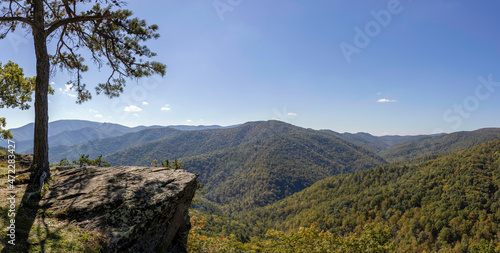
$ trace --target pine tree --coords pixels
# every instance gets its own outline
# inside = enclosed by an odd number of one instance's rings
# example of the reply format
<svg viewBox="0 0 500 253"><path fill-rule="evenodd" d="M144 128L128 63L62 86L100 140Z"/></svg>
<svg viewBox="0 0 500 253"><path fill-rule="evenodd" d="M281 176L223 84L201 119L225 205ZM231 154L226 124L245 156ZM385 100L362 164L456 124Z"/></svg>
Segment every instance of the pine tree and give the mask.
<svg viewBox="0 0 500 253"><path fill-rule="evenodd" d="M102 93L111 98L119 96L126 82L126 78L139 78L159 74L164 75L167 67L162 63L144 60L157 55L140 43L151 39L155 39L159 37L157 25L149 25L143 20L132 18L132 12L121 8L126 3L116 0L37 0L25 1L5 0L0 2L0 39L5 38L7 34L19 28L25 29L32 32L36 58L35 107L34 158L32 179L35 183L44 175L50 177L48 153L48 102L50 70L51 66L66 70L73 74L74 80L70 81L77 93L77 104L88 100L92 97L82 80L81 74L87 71L88 67L79 51L83 49L90 51L91 59L100 67L107 65L111 73L105 82L99 84L95 87L97 95ZM48 41L56 41L56 51L49 55L47 45Z"/></svg>

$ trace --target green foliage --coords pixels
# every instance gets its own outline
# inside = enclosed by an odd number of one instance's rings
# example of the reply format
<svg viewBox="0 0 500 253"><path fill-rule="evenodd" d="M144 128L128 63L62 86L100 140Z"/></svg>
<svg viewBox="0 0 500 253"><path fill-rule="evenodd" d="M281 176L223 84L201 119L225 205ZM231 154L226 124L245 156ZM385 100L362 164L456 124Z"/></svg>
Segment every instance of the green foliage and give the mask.
<svg viewBox="0 0 500 253"><path fill-rule="evenodd" d="M102 154L100 155L94 160L92 160L90 165L91 165L99 167L109 167L110 165L110 164L103 160L102 159L103 155Z"/></svg>
<svg viewBox="0 0 500 253"><path fill-rule="evenodd" d="M67 167L71 166L71 163L66 159L68 158L64 158L60 160L59 163L55 164L55 166L69 166Z"/></svg>
<svg viewBox="0 0 500 253"><path fill-rule="evenodd" d="M276 121L250 122L234 128L213 130L184 132L171 137L123 150L106 157L107 160L119 165L131 164L141 166L161 157L182 158L185 170L198 174L200 182L205 183L206 198L222 205L227 212L239 211L245 209L269 204L304 189L317 181L333 175L366 169L385 162L382 158L373 153L330 134L302 128Z"/></svg>
<svg viewBox="0 0 500 253"><path fill-rule="evenodd" d="M81 167L79 168L86 166L108 167L111 165L102 159L102 155L99 155L98 158L97 158L93 160L89 159L89 155L82 154L80 158L79 159L72 162L72 164ZM60 164L63 166L69 165L69 163L66 158L60 161Z"/></svg>
<svg viewBox="0 0 500 253"><path fill-rule="evenodd" d="M0 62L0 108L14 108L18 107L23 110L27 109L31 106L27 103L31 102L35 83L35 78L33 77L29 78L24 76L23 69L16 64L10 61L8 63L2 66ZM6 119L0 116L0 138L7 139L13 137L9 130L1 129L6 126Z"/></svg>
<svg viewBox="0 0 500 253"><path fill-rule="evenodd" d="M319 229L345 237L366 230L363 225L375 222L389 227L395 232L396 252L430 252L442 250L446 252L457 249L465 249L461 252L491 252L499 246L500 222L500 140L495 140L470 149L414 165L399 165L395 164L376 167L365 171L331 177L318 182L305 190L268 206L234 214L232 218L255 228L247 235L260 237L269 229L285 231L293 231L299 227L308 227L316 224Z"/></svg>
<svg viewBox="0 0 500 253"><path fill-rule="evenodd" d="M296 232L291 232L287 234L281 231L277 231L272 229L267 232L266 236L271 237L270 243L266 245L264 252L289 253L304 253L315 252L319 253L336 252L394 252L395 244L392 240L393 235L391 229L386 226L382 226L370 223L365 225L360 236L354 234L344 237L340 237L333 233L326 231L319 231L314 225L309 228L301 228Z"/></svg>
<svg viewBox="0 0 500 253"><path fill-rule="evenodd" d="M4 128L6 125L6 119L4 118L0 118L0 138L4 139L8 139L13 138L12 134L11 134L10 130L5 129L1 129Z"/></svg>
<svg viewBox="0 0 500 253"><path fill-rule="evenodd" d="M18 66L19 65L10 61L3 66L0 62L0 108L9 107L15 108L18 107L23 110L31 108L28 103L32 101L32 95L34 90L35 84L35 77L24 77L23 69Z"/></svg>
<svg viewBox="0 0 500 253"><path fill-rule="evenodd" d="M390 227L374 224L366 224L360 234L350 234L349 236L341 237L331 232L318 230L314 225L308 228L299 228L298 231L293 231L289 233L272 229L267 231L265 239L260 239L249 242L241 242L236 235L232 234L228 237L222 236L208 236L197 233L204 227L207 221L194 216L192 220L193 227L190 233L188 243L188 252L258 252L281 253L317 253L340 252L378 252L383 253L395 252L395 243L392 239L393 235Z"/></svg>
<svg viewBox="0 0 500 253"><path fill-rule="evenodd" d="M421 162L458 151L464 150L486 142L500 138L500 129L496 128L486 128L473 131L466 131L430 136L417 136L409 138L399 144L382 151L378 153L388 161L393 162Z"/></svg>
<svg viewBox="0 0 500 253"><path fill-rule="evenodd" d="M73 161L73 165L79 166L80 168L85 166L90 165L91 161L89 158L89 155L82 154L80 158L77 160Z"/></svg>
<svg viewBox="0 0 500 253"><path fill-rule="evenodd" d="M166 168L170 168L176 170L177 170L183 167L184 165L184 164L180 162L176 159L173 160L175 161L171 163L167 158L164 163L162 160L161 165ZM154 161L156 161L155 159Z"/></svg>
<svg viewBox="0 0 500 253"><path fill-rule="evenodd" d="M19 65L10 61L4 65L0 64L0 108L14 108L19 107L22 111L30 108L29 102L32 102L32 97L35 87L35 77L25 77L23 69L18 66ZM13 138L13 137L9 130L1 129L6 126L6 119L0 116L0 138L6 139ZM49 94L54 94L54 90L49 86Z"/></svg>
<svg viewBox="0 0 500 253"><path fill-rule="evenodd" d="M175 158L173 162L171 162L167 159L164 161L160 161L160 165L163 167L171 169L177 170L183 167L185 165L181 162L180 162L176 159ZM154 159L151 164L151 166L158 167L159 164L157 160L155 159Z"/></svg>

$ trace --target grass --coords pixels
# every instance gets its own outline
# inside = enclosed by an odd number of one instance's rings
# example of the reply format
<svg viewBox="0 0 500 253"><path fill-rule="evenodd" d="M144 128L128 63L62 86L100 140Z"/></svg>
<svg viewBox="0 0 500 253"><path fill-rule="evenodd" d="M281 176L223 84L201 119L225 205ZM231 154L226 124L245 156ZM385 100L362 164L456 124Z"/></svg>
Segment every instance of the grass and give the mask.
<svg viewBox="0 0 500 253"><path fill-rule="evenodd" d="M21 199L25 193L29 178L28 168L24 168L16 163L16 176L18 176L15 181L16 199L16 214L15 218L16 236L23 234L28 234L28 242L22 242L16 239L16 246L11 246L7 243L9 239L7 227L10 225L9 208L9 203L7 199L11 194L9 190L7 161L0 159L0 228L0 252L98 252L102 251L100 243L104 237L94 231L87 231L71 224L67 220L57 219L51 210L44 210L33 204L38 199L42 197L38 194L34 195L28 203L24 203L21 211L20 207ZM45 185L43 191L46 192L49 186ZM50 180L57 180L57 178L53 178Z"/></svg>

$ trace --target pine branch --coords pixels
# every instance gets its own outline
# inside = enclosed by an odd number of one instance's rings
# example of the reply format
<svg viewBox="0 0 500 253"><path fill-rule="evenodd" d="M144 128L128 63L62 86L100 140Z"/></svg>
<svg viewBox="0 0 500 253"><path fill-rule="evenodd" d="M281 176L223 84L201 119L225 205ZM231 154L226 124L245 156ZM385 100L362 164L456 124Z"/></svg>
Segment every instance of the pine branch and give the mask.
<svg viewBox="0 0 500 253"><path fill-rule="evenodd" d="M77 16L72 18L68 18L57 20L48 25L49 28L46 31L46 36L50 35L51 33L60 27L66 25L74 23L89 21L93 21L109 19L112 17L108 15L104 16L100 15L95 15L93 16Z"/></svg>
<svg viewBox="0 0 500 253"><path fill-rule="evenodd" d="M0 22L22 22L27 24L31 26L35 25L33 24L35 23L31 20L27 18L23 17L0 17Z"/></svg>

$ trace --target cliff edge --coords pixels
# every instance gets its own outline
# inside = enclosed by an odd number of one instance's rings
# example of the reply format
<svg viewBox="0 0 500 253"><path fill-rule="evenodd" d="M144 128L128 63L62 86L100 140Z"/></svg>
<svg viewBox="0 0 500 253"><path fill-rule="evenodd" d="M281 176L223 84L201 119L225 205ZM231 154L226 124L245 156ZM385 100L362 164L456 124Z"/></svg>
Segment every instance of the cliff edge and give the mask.
<svg viewBox="0 0 500 253"><path fill-rule="evenodd" d="M135 167L121 166L119 167L90 167L76 168L56 167L55 179L50 185L50 189L40 201L41 208L50 211L59 219L63 219L86 230L94 231L102 237L103 252L186 252L187 235L191 226L188 211L197 187L197 175L181 170L153 167Z"/></svg>

